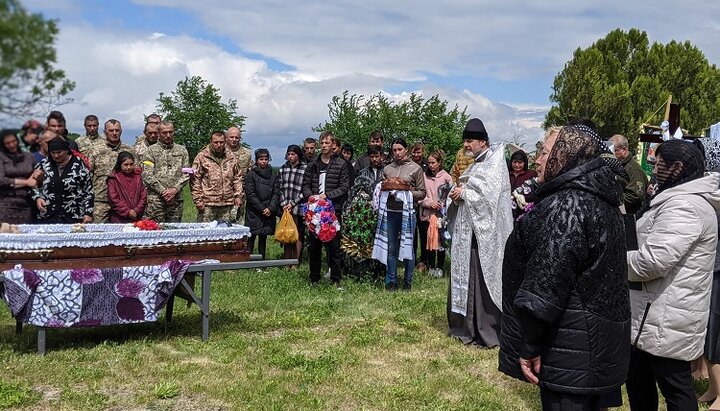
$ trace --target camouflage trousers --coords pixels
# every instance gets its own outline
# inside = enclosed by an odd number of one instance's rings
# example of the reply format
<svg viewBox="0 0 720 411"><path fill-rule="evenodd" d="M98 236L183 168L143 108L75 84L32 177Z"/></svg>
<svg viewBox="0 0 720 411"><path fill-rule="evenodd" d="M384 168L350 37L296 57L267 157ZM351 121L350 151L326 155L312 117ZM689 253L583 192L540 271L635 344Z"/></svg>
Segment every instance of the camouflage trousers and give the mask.
<svg viewBox="0 0 720 411"><path fill-rule="evenodd" d="M93 223L104 223L108 222L111 209L111 207L109 203L105 201L97 201L97 199L94 203L93 212Z"/></svg>
<svg viewBox="0 0 720 411"><path fill-rule="evenodd" d="M232 204L227 206L206 206L202 211L198 211L197 222L227 221L231 223L231 211L233 208Z"/></svg>
<svg viewBox="0 0 720 411"><path fill-rule="evenodd" d="M163 222L170 223L181 222L183 211L183 200L176 200L171 204L166 204L162 197L160 196L148 193L146 211L145 209L144 218L153 220L157 222Z"/></svg>
<svg viewBox="0 0 720 411"><path fill-rule="evenodd" d="M230 213L231 220L228 220L233 223L242 224L244 224L245 220L245 203L244 200L240 207L234 206L233 204L231 212Z"/></svg>

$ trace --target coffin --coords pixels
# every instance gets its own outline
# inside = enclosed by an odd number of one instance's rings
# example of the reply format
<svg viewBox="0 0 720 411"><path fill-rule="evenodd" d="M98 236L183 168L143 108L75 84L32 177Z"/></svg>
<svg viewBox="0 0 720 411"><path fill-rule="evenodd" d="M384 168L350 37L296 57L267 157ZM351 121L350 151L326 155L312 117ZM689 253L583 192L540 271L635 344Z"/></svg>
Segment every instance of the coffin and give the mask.
<svg viewBox="0 0 720 411"><path fill-rule="evenodd" d="M18 225L20 234L0 234L0 270L7 270L20 263L25 268L33 270L83 268L102 268L156 265L172 259L198 260L211 259L226 262L249 261L247 241L251 233L247 227L239 225L225 226L214 223L183 223L161 224L161 229L150 231L139 230L130 224L44 225Z"/></svg>

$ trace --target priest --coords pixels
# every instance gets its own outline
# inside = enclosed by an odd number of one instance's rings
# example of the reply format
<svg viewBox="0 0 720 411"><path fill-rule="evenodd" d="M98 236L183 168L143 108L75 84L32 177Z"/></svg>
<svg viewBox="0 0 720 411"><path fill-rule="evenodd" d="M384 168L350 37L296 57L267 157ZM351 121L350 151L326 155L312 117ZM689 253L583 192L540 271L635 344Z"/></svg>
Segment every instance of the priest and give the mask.
<svg viewBox="0 0 720 411"><path fill-rule="evenodd" d="M449 213L452 217L451 277L448 298L447 312L450 336L459 339L464 343L487 347L499 346L500 320L501 316L502 266L505 243L512 229L510 186L503 146L490 150L488 134L481 119L473 118L467 123L463 133L463 146L467 156L471 156L475 160L459 178L458 185L452 189L449 196L452 200Z"/></svg>

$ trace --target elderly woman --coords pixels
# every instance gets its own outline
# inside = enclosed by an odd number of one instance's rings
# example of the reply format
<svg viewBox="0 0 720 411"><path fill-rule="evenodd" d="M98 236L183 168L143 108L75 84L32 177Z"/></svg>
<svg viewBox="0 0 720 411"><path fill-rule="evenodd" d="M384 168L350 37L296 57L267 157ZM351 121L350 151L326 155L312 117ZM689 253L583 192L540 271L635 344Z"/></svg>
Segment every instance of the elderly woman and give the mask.
<svg viewBox="0 0 720 411"><path fill-rule="evenodd" d="M720 174L714 173L704 174L704 160L702 154L694 145L681 140L672 140L661 144L656 151L656 162L653 174L657 182L656 190L637 223L638 250L627 252L632 312L632 339L633 347L627 383L628 398L632 409L658 409L657 383L669 409L697 410L697 403L692 383L691 362L703 354L716 249L718 228L716 214L720 207Z"/></svg>
<svg viewBox="0 0 720 411"><path fill-rule="evenodd" d="M32 197L39 211L38 218L41 223L63 224L84 222L88 223L92 221L94 198L92 183L89 171L82 160L74 155L69 149L68 142L58 136L48 143L48 156L40 162L39 167L43 174L43 183L33 191Z"/></svg>
<svg viewBox="0 0 720 411"><path fill-rule="evenodd" d="M0 135L3 144L0 153L0 222L15 224L26 224L32 222L32 205L30 197L30 190L36 186L39 173L33 171L36 162L32 155L21 151L19 146L20 142L14 131L10 130L1 130Z"/></svg>
<svg viewBox="0 0 720 411"><path fill-rule="evenodd" d="M505 374L539 385L543 409L599 409L602 396L618 390L625 380L629 360L630 312L625 257L625 234L620 209L621 193L615 181L615 171L600 155L607 150L593 129L582 125L569 125L546 139L541 153L537 160L540 186L537 195L540 201L518 220L506 244L503 266L502 315L500 344L499 369Z"/></svg>
<svg viewBox="0 0 720 411"><path fill-rule="evenodd" d="M539 187L537 179L537 172L535 172L535 176L524 180L518 184L517 188L513 188L513 182L512 169L511 171L511 185L512 209L513 217L516 218L523 214L528 206L529 204L532 209L532 205L538 200L535 193ZM551 138L556 138L562 127L558 126L551 126L546 131L544 135L543 142ZM539 146L536 155L539 156L542 150L542 142L538 142ZM524 159L527 163L527 158Z"/></svg>
<svg viewBox="0 0 720 411"><path fill-rule="evenodd" d="M718 242L715 259L708 324L703 357L709 376L708 390L698 398L698 402L713 402L709 410L720 410L720 400L717 396L720 392L720 242ZM700 138L693 141L704 154L706 172L720 172L720 141L710 138ZM717 213L718 221L720 232L720 213Z"/></svg>

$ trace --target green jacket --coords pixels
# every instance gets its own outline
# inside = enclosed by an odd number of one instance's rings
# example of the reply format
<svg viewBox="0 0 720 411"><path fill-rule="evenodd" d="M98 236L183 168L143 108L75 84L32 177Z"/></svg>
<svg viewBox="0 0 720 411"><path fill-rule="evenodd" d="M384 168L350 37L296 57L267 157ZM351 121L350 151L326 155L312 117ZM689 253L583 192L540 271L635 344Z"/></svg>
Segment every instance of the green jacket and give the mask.
<svg viewBox="0 0 720 411"><path fill-rule="evenodd" d="M647 176L643 170L635 159L635 155L632 152L626 159L622 161L623 166L629 177L629 181L623 181L624 185L623 190L623 202L626 209L626 213L633 214L637 212L641 207L645 198L648 181Z"/></svg>

